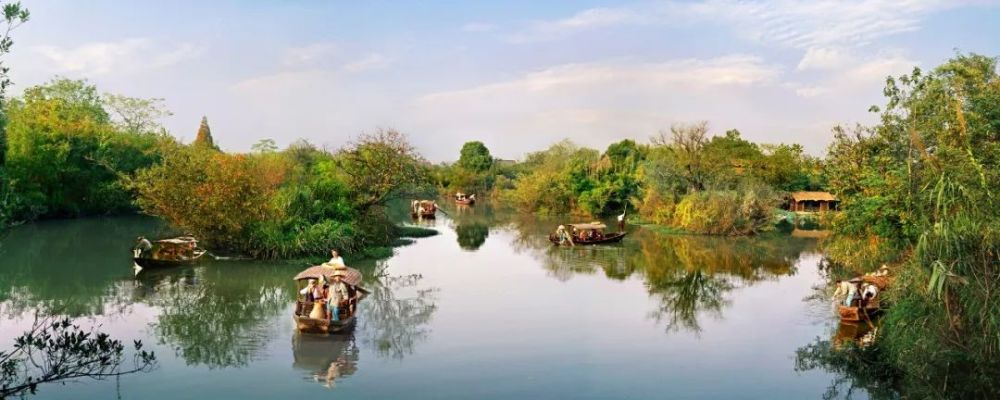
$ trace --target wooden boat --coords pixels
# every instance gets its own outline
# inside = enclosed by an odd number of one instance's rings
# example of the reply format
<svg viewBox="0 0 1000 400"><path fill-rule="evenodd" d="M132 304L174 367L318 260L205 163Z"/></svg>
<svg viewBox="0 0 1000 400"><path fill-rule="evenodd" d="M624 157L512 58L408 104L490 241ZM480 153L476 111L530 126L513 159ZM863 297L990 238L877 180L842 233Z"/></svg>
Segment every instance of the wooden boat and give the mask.
<svg viewBox="0 0 1000 400"><path fill-rule="evenodd" d="M176 267L196 264L208 251L197 247L197 240L189 236L183 236L174 238L158 240L152 243L153 247L146 255L142 255L137 249L133 258L136 274L143 269Z"/></svg>
<svg viewBox="0 0 1000 400"><path fill-rule="evenodd" d="M346 306L339 309L339 320L333 320L324 317L315 318L316 314L325 316L326 310L325 301L312 302L299 295L293 315L297 330L301 332L325 334L349 332L354 326L356 319L354 314L357 302L369 292L360 286L362 279L361 271L343 266L333 266L325 264L318 266L311 267L299 273L294 279L300 283L311 280L330 282L335 274L340 275L342 280L348 286L349 298Z"/></svg>
<svg viewBox="0 0 1000 400"><path fill-rule="evenodd" d="M293 318L296 323L296 327L300 332L309 333L325 334L346 332L354 327L356 318L353 315L345 317L342 316L339 320L333 321L322 318L318 319L308 317L309 313L317 306L325 308L325 304L319 303L305 302L300 300L296 302L296 312Z"/></svg>
<svg viewBox="0 0 1000 400"><path fill-rule="evenodd" d="M413 218L424 219L432 219L436 218L437 207L436 202L429 200L414 200L411 205L411 215Z"/></svg>
<svg viewBox="0 0 1000 400"><path fill-rule="evenodd" d="M860 322L865 320L869 320L873 317L878 315L881 311L878 297L876 297L869 301L864 308L857 306L850 306L838 305L838 312L842 322Z"/></svg>
<svg viewBox="0 0 1000 400"><path fill-rule="evenodd" d="M570 235L575 245L592 245L614 243L619 242L626 236L626 232L622 231L620 232L606 233L602 232L607 228L605 224L596 222L594 223L588 223L572 224L566 225L575 232ZM548 239L556 245L563 244L557 234L551 234ZM584 232L583 238L579 233Z"/></svg>
<svg viewBox="0 0 1000 400"><path fill-rule="evenodd" d="M473 205L475 202L475 194L470 195L466 195L460 192L456 194L455 199L456 205Z"/></svg>

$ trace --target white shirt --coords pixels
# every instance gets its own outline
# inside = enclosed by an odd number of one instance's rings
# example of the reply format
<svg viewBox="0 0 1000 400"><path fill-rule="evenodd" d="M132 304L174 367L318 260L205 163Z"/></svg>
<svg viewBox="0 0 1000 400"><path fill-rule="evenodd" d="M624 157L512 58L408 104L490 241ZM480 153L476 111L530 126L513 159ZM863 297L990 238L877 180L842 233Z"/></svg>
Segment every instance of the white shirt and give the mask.
<svg viewBox="0 0 1000 400"><path fill-rule="evenodd" d="M333 265L341 265L341 266L345 265L344 262L343 258L339 256L331 258L328 262L328 264Z"/></svg>

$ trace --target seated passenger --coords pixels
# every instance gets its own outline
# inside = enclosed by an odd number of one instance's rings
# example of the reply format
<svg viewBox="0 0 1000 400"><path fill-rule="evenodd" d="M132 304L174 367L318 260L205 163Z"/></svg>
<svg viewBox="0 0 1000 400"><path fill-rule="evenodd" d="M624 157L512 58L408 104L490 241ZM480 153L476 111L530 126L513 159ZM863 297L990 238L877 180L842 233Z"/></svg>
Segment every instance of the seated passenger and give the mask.
<svg viewBox="0 0 1000 400"><path fill-rule="evenodd" d="M345 264L343 258L339 256L339 253L335 250L331 250L331 254L332 258L327 262L328 265L337 266L345 266Z"/></svg>

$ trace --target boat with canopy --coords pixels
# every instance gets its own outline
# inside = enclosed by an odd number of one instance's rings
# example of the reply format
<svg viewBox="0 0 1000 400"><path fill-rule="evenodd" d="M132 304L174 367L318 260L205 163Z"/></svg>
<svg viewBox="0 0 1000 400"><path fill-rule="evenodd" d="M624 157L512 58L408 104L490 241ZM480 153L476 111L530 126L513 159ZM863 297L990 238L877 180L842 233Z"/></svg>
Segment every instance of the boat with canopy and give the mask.
<svg viewBox="0 0 1000 400"><path fill-rule="evenodd" d="M163 239L152 242L152 248L144 252L138 249L134 249L133 258L135 275L145 269L158 268L168 268L196 264L208 251L198 247L198 240L191 236L181 236L176 238Z"/></svg>
<svg viewBox="0 0 1000 400"><path fill-rule="evenodd" d="M297 283L298 297L293 315L296 327L300 332L311 333L335 333L346 332L355 325L356 303L369 292L361 286L362 278L361 272L355 269L340 265L323 264L308 268L296 275L294 279ZM302 293L302 289L311 281L321 286L334 280L334 276L340 276L341 281L347 286L348 298L338 308L339 312L338 319L333 319L328 315L325 299L311 299L306 295Z"/></svg>
<svg viewBox="0 0 1000 400"><path fill-rule="evenodd" d="M436 217L437 205L435 201L431 200L413 200L411 204L411 215L413 218L426 219L433 219Z"/></svg>
<svg viewBox="0 0 1000 400"><path fill-rule="evenodd" d="M605 224L598 222L592 222L590 223L581 223L562 225L557 229L556 233L550 235L548 240L557 245L563 244L570 245L591 245L613 243L619 242L626 236L626 232L623 231L608 233L603 232L608 228Z"/></svg>

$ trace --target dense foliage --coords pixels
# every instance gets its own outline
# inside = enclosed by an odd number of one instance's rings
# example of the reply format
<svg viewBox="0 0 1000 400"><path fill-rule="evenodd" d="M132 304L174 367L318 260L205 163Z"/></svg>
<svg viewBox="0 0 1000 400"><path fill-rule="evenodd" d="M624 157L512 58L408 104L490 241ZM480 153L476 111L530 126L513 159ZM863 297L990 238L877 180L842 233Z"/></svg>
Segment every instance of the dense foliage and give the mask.
<svg viewBox="0 0 1000 400"><path fill-rule="evenodd" d="M885 91L888 100L878 125L849 132L841 129L829 150L828 171L831 188L843 198L843 211L833 223L839 237L829 246L832 258L857 270L870 268L873 264L887 262L895 266L896 282L890 294L893 304L884 321L883 334L875 344L881 349L881 361L900 371L898 385L908 396L926 398L998 398L1000 390L995 383L1000 374L1000 309L995 305L1000 288L1000 230L995 189L1000 181L1000 78L997 71L997 59L976 55L960 55L927 74L917 69L911 74L888 80Z"/></svg>
<svg viewBox="0 0 1000 400"><path fill-rule="evenodd" d="M214 246L237 251L261 258L282 258L323 254L334 248L350 254L375 246L387 245L400 234L386 216L383 206L408 188L422 183L424 163L402 134L394 131L380 131L370 135L365 135L336 154L321 151L307 142L298 141L282 152L265 151L248 154L226 154L204 145L176 146L164 154L162 163L138 172L129 185L138 193L138 203L145 212L162 217L176 226L212 242Z"/></svg>
<svg viewBox="0 0 1000 400"><path fill-rule="evenodd" d="M476 194L480 197L493 195L496 187L501 186L513 179L515 174L513 166L508 162L494 158L488 149L482 142L474 141L463 144L458 161L454 163L444 163L431 167L429 171L439 193L446 195L451 195L458 192L469 194Z"/></svg>
<svg viewBox="0 0 1000 400"><path fill-rule="evenodd" d="M753 234L773 227L775 208L781 205L782 193L799 190L818 190L824 187L821 161L805 154L800 145L759 145L742 139L738 131L732 130L721 136L709 137L707 122L690 125L676 125L667 133L662 133L646 145L627 140L611 144L604 152L579 147L568 141L557 143L545 151L530 153L525 161L512 168L513 178L496 180L494 187L503 202L524 211L546 214L573 214L595 217L620 214L629 210L636 211L646 221L704 234L736 235Z"/></svg>
<svg viewBox="0 0 1000 400"><path fill-rule="evenodd" d="M27 89L22 97L6 102L6 169L7 185L3 194L5 214L14 219L31 219L39 217L61 217L119 212L133 210L131 194L121 186L120 178L159 161L158 144L168 138L157 130L158 126L138 119L116 120L108 111L108 104L116 104L123 114L132 111L158 110L156 103L145 103L120 96L102 97L94 86L79 80L58 79L45 84ZM122 105L123 100L133 103Z"/></svg>

